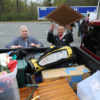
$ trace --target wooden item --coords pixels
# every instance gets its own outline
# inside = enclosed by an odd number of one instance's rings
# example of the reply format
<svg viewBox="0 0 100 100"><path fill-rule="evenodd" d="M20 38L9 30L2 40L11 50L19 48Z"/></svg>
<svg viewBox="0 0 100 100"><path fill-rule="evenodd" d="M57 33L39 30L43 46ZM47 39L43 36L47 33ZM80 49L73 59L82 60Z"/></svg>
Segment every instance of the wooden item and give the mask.
<svg viewBox="0 0 100 100"><path fill-rule="evenodd" d="M78 96L77 96L66 80L67 79L58 79L60 80L52 81L48 81L38 84L39 86L36 90L33 95L33 98L30 100L79 100ZM27 96L27 87L23 87L25 88L20 88L20 100L24 100L28 97L29 97L32 92L32 88L29 88L29 92Z"/></svg>
<svg viewBox="0 0 100 100"><path fill-rule="evenodd" d="M37 90L38 92L39 99L35 99L38 100L79 100L79 99L75 93L66 80L67 79L59 79L61 80L52 81L47 83L46 81L46 83L44 82L39 84L39 86Z"/></svg>
<svg viewBox="0 0 100 100"><path fill-rule="evenodd" d="M29 98L30 94L31 95L33 88L31 87L22 87L24 88L19 88L20 96L20 100L27 100L25 99Z"/></svg>
<svg viewBox="0 0 100 100"><path fill-rule="evenodd" d="M46 18L51 21L64 26L67 24L68 25L73 23L85 17L78 12L74 10L70 7L64 3L63 4L47 15Z"/></svg>

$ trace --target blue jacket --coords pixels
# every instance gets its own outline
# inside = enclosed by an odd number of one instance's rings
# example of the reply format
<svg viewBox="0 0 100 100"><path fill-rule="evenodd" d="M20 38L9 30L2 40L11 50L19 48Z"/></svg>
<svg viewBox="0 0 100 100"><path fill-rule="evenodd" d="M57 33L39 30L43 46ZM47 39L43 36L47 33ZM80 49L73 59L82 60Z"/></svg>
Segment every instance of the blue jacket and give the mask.
<svg viewBox="0 0 100 100"><path fill-rule="evenodd" d="M16 46L20 45L26 48L30 48L29 44L31 43L40 44L42 48L43 46L43 44L36 39L32 37L28 36L28 38L29 39L25 40L20 36L21 37L18 37L9 43L4 47L8 48L12 48L10 47L14 45L15 46Z"/></svg>

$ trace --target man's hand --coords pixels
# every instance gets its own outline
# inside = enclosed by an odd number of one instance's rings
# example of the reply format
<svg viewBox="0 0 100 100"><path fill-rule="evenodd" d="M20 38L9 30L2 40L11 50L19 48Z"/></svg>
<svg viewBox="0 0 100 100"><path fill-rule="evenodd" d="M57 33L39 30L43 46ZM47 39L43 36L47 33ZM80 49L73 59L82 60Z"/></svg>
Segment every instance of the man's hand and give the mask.
<svg viewBox="0 0 100 100"><path fill-rule="evenodd" d="M11 46L11 48L24 48L20 45L16 46Z"/></svg>
<svg viewBox="0 0 100 100"><path fill-rule="evenodd" d="M36 48L40 47L40 44L36 44L32 43L28 45L31 47L36 47Z"/></svg>
<svg viewBox="0 0 100 100"><path fill-rule="evenodd" d="M53 24L55 23L51 24L50 31L53 31L55 28L55 24Z"/></svg>
<svg viewBox="0 0 100 100"><path fill-rule="evenodd" d="M34 43L30 43L29 46L31 47L35 47L35 44Z"/></svg>
<svg viewBox="0 0 100 100"><path fill-rule="evenodd" d="M67 24L64 26L68 29L70 29L71 26Z"/></svg>

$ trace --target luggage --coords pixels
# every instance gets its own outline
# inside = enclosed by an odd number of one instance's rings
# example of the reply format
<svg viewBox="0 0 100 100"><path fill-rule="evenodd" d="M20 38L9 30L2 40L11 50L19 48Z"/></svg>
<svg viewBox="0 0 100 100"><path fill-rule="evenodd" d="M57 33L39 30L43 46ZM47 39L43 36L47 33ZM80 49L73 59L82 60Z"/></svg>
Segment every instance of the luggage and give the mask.
<svg viewBox="0 0 100 100"><path fill-rule="evenodd" d="M65 46L60 48L56 48L48 49L47 52L46 50L42 56L39 56L41 57L37 60L32 58L29 60L27 60L27 61L33 72L33 73L37 73L37 72L47 68L52 68L57 65L61 64L65 62L70 61L73 56L73 53L71 47Z"/></svg>

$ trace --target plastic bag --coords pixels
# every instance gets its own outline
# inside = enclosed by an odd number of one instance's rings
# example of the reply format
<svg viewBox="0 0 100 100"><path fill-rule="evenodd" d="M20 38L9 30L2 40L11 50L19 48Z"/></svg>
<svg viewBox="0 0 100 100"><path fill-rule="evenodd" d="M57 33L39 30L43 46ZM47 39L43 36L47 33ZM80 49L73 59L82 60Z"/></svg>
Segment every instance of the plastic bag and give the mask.
<svg viewBox="0 0 100 100"><path fill-rule="evenodd" d="M0 54L0 64L4 66L7 66L8 63L10 59L9 60L9 55L7 53L4 53Z"/></svg>
<svg viewBox="0 0 100 100"><path fill-rule="evenodd" d="M79 83L78 82L77 89L77 95L79 96L80 100L100 100L100 71L98 71L86 79L82 81Z"/></svg>
<svg viewBox="0 0 100 100"><path fill-rule="evenodd" d="M0 100L20 100L19 92L16 78L17 71L17 67L16 67L13 72L10 73L5 75L1 75L0 78Z"/></svg>

